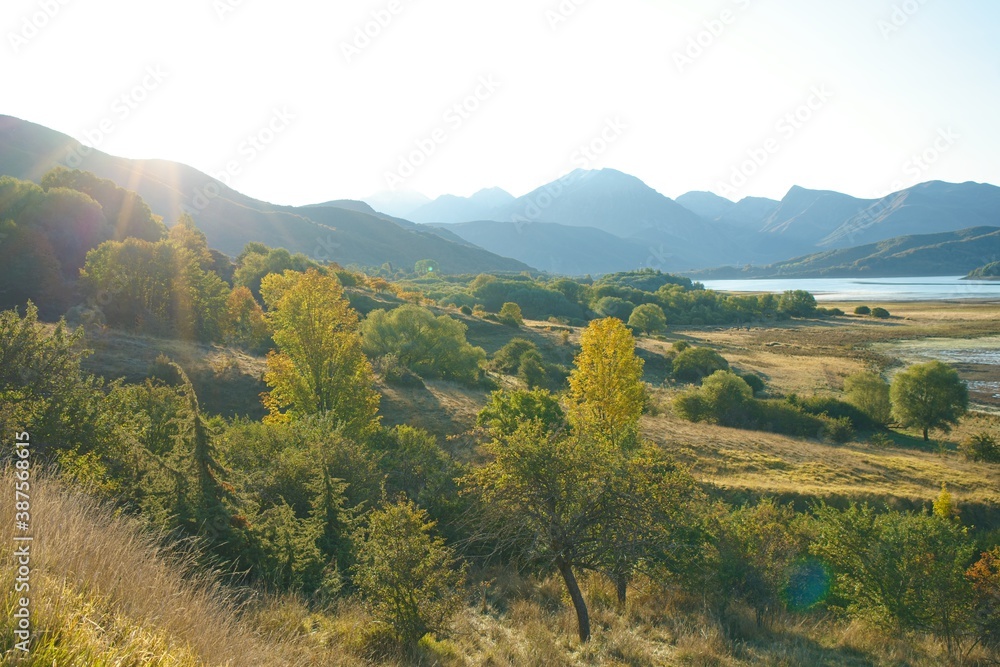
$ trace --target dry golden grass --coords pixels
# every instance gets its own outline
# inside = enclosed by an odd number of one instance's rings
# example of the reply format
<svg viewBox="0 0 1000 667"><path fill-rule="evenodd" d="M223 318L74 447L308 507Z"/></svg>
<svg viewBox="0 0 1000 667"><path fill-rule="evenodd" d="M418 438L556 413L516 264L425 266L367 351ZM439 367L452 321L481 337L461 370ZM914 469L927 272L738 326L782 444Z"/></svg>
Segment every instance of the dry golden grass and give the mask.
<svg viewBox="0 0 1000 667"><path fill-rule="evenodd" d="M175 549L163 547L157 535L147 532L139 522L121 517L81 493L63 489L59 484L35 477L30 487L32 528L30 590L33 636L30 655L19 662L8 646L0 646L1 663L43 667L162 666L268 666L346 665L359 664L316 649L286 626L267 627L249 620L274 607L274 603L238 601L234 591L221 586L213 575L195 570L190 559ZM5 611L14 609L14 550L6 546L0 554L0 603ZM7 504L0 520L0 534L14 535L14 515ZM13 472L9 469L2 471L2 492L5 499L14 497ZM0 621L0 638L12 638L10 618Z"/></svg>
<svg viewBox="0 0 1000 667"><path fill-rule="evenodd" d="M909 446L877 448L859 441L841 445L762 432L748 431L683 421L665 411L657 416L646 416L643 421L643 433L690 466L699 479L730 490L745 490L758 494L774 494L792 499L828 498L833 499L853 498L911 506L929 502L936 496L942 483L946 483L960 507L964 505L977 524L982 526L983 512L990 514L993 527L1000 527L1000 466L969 462L955 452L940 453L932 448L920 449ZM995 418L979 416L976 423L991 423L996 428Z"/></svg>

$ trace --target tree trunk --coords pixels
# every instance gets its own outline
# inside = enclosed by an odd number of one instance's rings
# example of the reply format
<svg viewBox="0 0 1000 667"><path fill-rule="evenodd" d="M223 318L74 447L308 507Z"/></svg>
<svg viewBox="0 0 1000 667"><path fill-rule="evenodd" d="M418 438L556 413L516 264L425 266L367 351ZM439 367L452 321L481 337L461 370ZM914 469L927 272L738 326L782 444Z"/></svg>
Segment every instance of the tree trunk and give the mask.
<svg viewBox="0 0 1000 667"><path fill-rule="evenodd" d="M623 609L626 605L627 593L628 577L624 574L616 574L613 578L615 584L619 606Z"/></svg>
<svg viewBox="0 0 1000 667"><path fill-rule="evenodd" d="M586 604L570 564L560 560L557 564L558 569L563 578L569 592L577 615L579 636L581 641L585 642L589 641L591 634L589 616Z"/></svg>
<svg viewBox="0 0 1000 667"><path fill-rule="evenodd" d="M929 429L924 427L923 432L923 439L925 442L929 441Z"/></svg>

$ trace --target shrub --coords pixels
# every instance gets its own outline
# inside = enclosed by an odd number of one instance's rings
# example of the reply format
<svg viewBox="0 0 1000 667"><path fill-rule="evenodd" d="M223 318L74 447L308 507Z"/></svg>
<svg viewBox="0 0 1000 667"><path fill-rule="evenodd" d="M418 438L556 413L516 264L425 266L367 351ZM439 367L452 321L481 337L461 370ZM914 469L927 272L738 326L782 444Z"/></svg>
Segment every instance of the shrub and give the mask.
<svg viewBox="0 0 1000 667"><path fill-rule="evenodd" d="M680 353L692 347L688 341L679 340L672 343L671 349L676 353Z"/></svg>
<svg viewBox="0 0 1000 667"><path fill-rule="evenodd" d="M523 325L523 318L520 306L516 303L510 302L506 302L502 306L497 317L501 323L515 328Z"/></svg>
<svg viewBox="0 0 1000 667"><path fill-rule="evenodd" d="M865 305L859 305L854 310L854 314L859 315L865 316L870 315L872 311L870 307Z"/></svg>
<svg viewBox="0 0 1000 667"><path fill-rule="evenodd" d="M488 404L478 413L476 422L478 426L490 429L496 435L512 435L522 423L533 420L540 420L547 430L555 430L565 425L565 416L556 398L547 390L536 390L530 391L517 390L492 392Z"/></svg>
<svg viewBox="0 0 1000 667"><path fill-rule="evenodd" d="M473 310L467 305L462 305L460 308L460 312L465 315L467 316L471 316L473 314Z"/></svg>
<svg viewBox="0 0 1000 667"><path fill-rule="evenodd" d="M1000 447L992 435L985 432L981 432L971 436L960 446L960 450L967 459L971 461L996 463L1000 463Z"/></svg>
<svg viewBox="0 0 1000 667"><path fill-rule="evenodd" d="M828 396L814 396L798 401L798 405L804 412L818 416L826 415L834 419L847 419L852 427L862 430L875 430L880 427L880 424L871 419L865 412L853 404Z"/></svg>
<svg viewBox="0 0 1000 667"><path fill-rule="evenodd" d="M540 353L536 351L529 351L521 356L520 363L518 367L518 378L522 380L526 384L529 389L535 389L547 385L547 376L545 367Z"/></svg>
<svg viewBox="0 0 1000 667"><path fill-rule="evenodd" d="M825 560L832 570L834 587L831 603L844 608L849 615L899 630L928 630L948 641L949 647L963 624L972 598L971 586L965 577L966 568L974 553L974 545L965 528L952 519L925 513L908 513L893 511L877 513L870 507L853 505L844 512L824 505L816 509L817 537L810 547L811 552Z"/></svg>
<svg viewBox="0 0 1000 667"><path fill-rule="evenodd" d="M516 373L520 365L523 355L529 352L538 352L538 348L534 343L523 338L518 337L512 339L495 353L493 358L490 363L490 368L500 373L509 374Z"/></svg>
<svg viewBox="0 0 1000 667"><path fill-rule="evenodd" d="M676 380L687 382L697 382L719 370L729 370L729 364L723 357L716 352L707 348L697 348L691 347L685 349L678 354L673 361L673 374Z"/></svg>
<svg viewBox="0 0 1000 667"><path fill-rule="evenodd" d="M891 316L888 310L880 307L876 307L871 310L871 316L880 319L887 319Z"/></svg>
<svg viewBox="0 0 1000 667"><path fill-rule="evenodd" d="M759 429L789 435L803 437L822 437L825 424L824 420L819 417L806 413L799 407L784 400L759 400L755 402L756 422Z"/></svg>
<svg viewBox="0 0 1000 667"><path fill-rule="evenodd" d="M995 649L1000 648L1000 547L995 547L990 551L982 553L980 559L968 569L965 576L973 587L973 626L977 640L987 646Z"/></svg>
<svg viewBox="0 0 1000 667"><path fill-rule="evenodd" d="M755 612L757 623L761 624L767 615L775 613L785 604L794 608L805 608L816 602L793 588L794 565L804 555L805 547L793 507L789 505L782 506L769 499L765 499L755 506L745 506L719 517L719 524L713 532L717 559L711 576L709 589L718 612L723 615L734 598L743 599Z"/></svg>
<svg viewBox="0 0 1000 667"><path fill-rule="evenodd" d="M753 419L753 392L749 385L734 373L720 370L705 379L700 390L706 410L712 421L724 426L743 427L749 426Z"/></svg>
<svg viewBox="0 0 1000 667"><path fill-rule="evenodd" d="M878 449L884 449L892 446L895 444L891 437L884 432L880 431L872 434L868 441L869 445Z"/></svg>
<svg viewBox="0 0 1000 667"><path fill-rule="evenodd" d="M635 308L635 304L622 298L613 296L606 296L594 303L593 310L599 315L603 317L616 317L624 322L628 321L632 313Z"/></svg>
<svg viewBox="0 0 1000 667"><path fill-rule="evenodd" d="M382 378L388 384L407 387L424 387L425 385L420 377L401 364L397 355L393 354L387 354L377 358L373 362L373 368Z"/></svg>
<svg viewBox="0 0 1000 667"><path fill-rule="evenodd" d="M891 408L889 384L883 380L879 374L872 372L859 372L847 377L844 384L844 391L849 402L864 413L874 424L885 426L891 419ZM859 428L867 428L860 423L856 421L855 426Z"/></svg>
<svg viewBox="0 0 1000 667"><path fill-rule="evenodd" d="M700 422L706 420L709 416L709 412L705 401L699 389L691 389L676 396L673 402L673 408L678 417L685 420L693 422Z"/></svg>
<svg viewBox="0 0 1000 667"><path fill-rule="evenodd" d="M379 357L393 353L405 367L424 377L436 377L471 382L477 380L480 364L486 359L485 351L468 343L465 336L466 325L446 315L436 317L426 308L407 304L391 311L375 310L361 323L361 331L364 351L371 357Z"/></svg>
<svg viewBox="0 0 1000 667"><path fill-rule="evenodd" d="M644 333L656 333L662 331L666 325L666 318L662 308L658 305L654 304L643 304L636 307L632 312L628 322L629 327Z"/></svg>
<svg viewBox="0 0 1000 667"><path fill-rule="evenodd" d="M851 420L847 417L834 417L823 415L824 424L823 431L823 436L837 443L845 443L850 441L854 436L854 427Z"/></svg>
<svg viewBox="0 0 1000 667"><path fill-rule="evenodd" d="M766 387L764 379L759 375L753 372L749 372L744 374L739 374L739 377L745 381L752 390L755 396L765 391Z"/></svg>
<svg viewBox="0 0 1000 667"><path fill-rule="evenodd" d="M463 603L460 589L464 582L464 568L457 567L455 555L442 539L431 534L435 522L428 520L426 512L407 499L370 513L365 526L356 532L355 540L358 545L357 563L354 569L354 580L376 621L387 626L396 639L405 646L412 648L426 633L444 629Z"/></svg>

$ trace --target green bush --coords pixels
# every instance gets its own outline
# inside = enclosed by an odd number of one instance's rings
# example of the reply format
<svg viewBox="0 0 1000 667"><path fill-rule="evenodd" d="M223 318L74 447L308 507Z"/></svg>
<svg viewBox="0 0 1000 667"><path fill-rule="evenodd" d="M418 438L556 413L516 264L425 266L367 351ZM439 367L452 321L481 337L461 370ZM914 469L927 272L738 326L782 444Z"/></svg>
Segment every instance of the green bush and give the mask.
<svg viewBox="0 0 1000 667"><path fill-rule="evenodd" d="M673 402L673 407L676 414L679 418L692 422L700 422L709 419L709 411L705 401L699 389L691 389L676 396Z"/></svg>
<svg viewBox="0 0 1000 667"><path fill-rule="evenodd" d="M402 365L423 377L437 377L472 382L478 378L481 364L485 361L486 355L485 351L466 342L466 325L446 315L435 317L432 312L419 306L406 304L391 311L379 310L372 311L360 326L364 351L370 357L380 357L391 354L396 356Z"/></svg>
<svg viewBox="0 0 1000 667"><path fill-rule="evenodd" d="M871 316L880 319L887 319L891 316L888 310L880 307L876 307L871 310Z"/></svg>
<svg viewBox="0 0 1000 667"><path fill-rule="evenodd" d="M711 349L690 347L683 350L676 356L673 362L673 374L675 379L684 382L697 382L720 370L729 370L729 363L720 355Z"/></svg>
<svg viewBox="0 0 1000 667"><path fill-rule="evenodd" d="M753 400L753 391L745 381L732 372L719 370L705 379L700 390L707 412L711 420L720 425L734 427L747 427L752 425L754 419Z"/></svg>
<svg viewBox="0 0 1000 667"><path fill-rule="evenodd" d="M759 375L753 372L749 372L744 374L739 374L739 377L745 381L752 390L755 396L764 392L766 388L766 384L763 378Z"/></svg>
<svg viewBox="0 0 1000 667"><path fill-rule="evenodd" d="M877 373L865 371L847 377L844 384L844 391L849 402L863 412L875 426L886 426L892 418L891 413L890 390L889 384ZM859 421L855 421L855 427L863 429L869 429Z"/></svg>
<svg viewBox="0 0 1000 667"><path fill-rule="evenodd" d="M828 396L815 396L798 400L797 404L804 412L814 415L826 415L834 419L847 419L852 428L866 431L877 430L882 425L872 419L856 405Z"/></svg>
<svg viewBox="0 0 1000 667"><path fill-rule="evenodd" d="M616 296L606 296L596 301L592 307L597 314L603 317L615 317L625 322L627 322L636 306L631 302Z"/></svg>
<svg viewBox="0 0 1000 667"><path fill-rule="evenodd" d="M692 345L687 341L682 340L678 340L673 342L671 349L676 353L680 353L692 347Z"/></svg>
<svg viewBox="0 0 1000 667"><path fill-rule="evenodd" d="M981 432L971 436L960 446L960 450L967 459L971 461L995 463L1000 463L1000 446L991 434L985 432Z"/></svg>
<svg viewBox="0 0 1000 667"><path fill-rule="evenodd" d="M661 332L666 327L666 318L661 307L655 304L641 304L633 310L628 320L628 326L646 334Z"/></svg>
<svg viewBox="0 0 1000 667"><path fill-rule="evenodd" d="M464 568L458 567L455 555L440 537L431 534L435 524L429 520L426 512L407 499L370 513L364 526L355 533L354 540L358 545L357 562L354 568L354 580L376 622L387 627L401 645L412 647L427 633L445 629L450 620L463 604L461 589L464 582Z"/></svg>
<svg viewBox="0 0 1000 667"><path fill-rule="evenodd" d="M845 443L850 441L854 436L854 427L850 418L846 417L832 417L824 414L820 416L824 419L823 436L836 443Z"/></svg>
<svg viewBox="0 0 1000 667"><path fill-rule="evenodd" d="M967 621L973 589L964 574L975 552L975 545L960 522L929 513L877 512L869 506L853 506L843 511L822 505L815 510L817 526L816 538L810 546L812 553L825 561L832 571L834 585L829 605L843 609L847 614L893 630L912 630L929 631L951 644Z"/></svg>
<svg viewBox="0 0 1000 667"><path fill-rule="evenodd" d="M467 305L462 305L460 308L460 312L465 315L470 317L473 313L473 312L472 308Z"/></svg>
<svg viewBox="0 0 1000 667"><path fill-rule="evenodd" d="M520 363L518 367L518 378L522 380L530 390L546 386L547 382L546 370L540 353L536 351L529 351L521 356Z"/></svg>
<svg viewBox="0 0 1000 667"><path fill-rule="evenodd" d="M398 356L394 354L387 354L373 360L372 364L374 369L382 378L387 384L406 387L423 387L425 386L421 378L403 365L399 360Z"/></svg>
<svg viewBox="0 0 1000 667"><path fill-rule="evenodd" d="M523 325L523 318L521 309L517 303L507 302L502 305L498 315L498 318L501 323L516 328Z"/></svg>
<svg viewBox="0 0 1000 667"><path fill-rule="evenodd" d="M477 426L488 428L496 435L512 435L522 423L537 419L543 423L547 430L555 430L565 426L565 416L556 398L549 391L543 390L526 391L522 390L493 392L487 404L477 415Z"/></svg>
<svg viewBox="0 0 1000 667"><path fill-rule="evenodd" d="M870 315L872 311L870 307L865 305L859 305L854 310L854 314L859 315L865 316Z"/></svg>
<svg viewBox="0 0 1000 667"><path fill-rule="evenodd" d="M761 430L801 437L817 438L823 435L825 424L823 419L805 412L799 407L784 400L773 399L771 400L759 400L755 402L757 427Z"/></svg>
<svg viewBox="0 0 1000 667"><path fill-rule="evenodd" d="M512 374L516 373L521 363L522 356L529 352L538 352L537 346L532 342L520 337L517 337L512 339L495 353L489 365L492 370L506 374Z"/></svg>

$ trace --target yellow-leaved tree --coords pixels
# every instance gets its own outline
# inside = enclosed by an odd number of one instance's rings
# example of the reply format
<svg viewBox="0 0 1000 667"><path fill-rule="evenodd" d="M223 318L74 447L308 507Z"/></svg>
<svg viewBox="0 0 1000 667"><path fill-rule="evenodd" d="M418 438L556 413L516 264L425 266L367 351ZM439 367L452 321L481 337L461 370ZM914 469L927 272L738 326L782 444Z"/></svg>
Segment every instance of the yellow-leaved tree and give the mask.
<svg viewBox="0 0 1000 667"><path fill-rule="evenodd" d="M274 422L288 421L312 414L332 414L343 426L345 436L354 436L365 433L376 425L380 397L373 387L372 369L361 348L357 313L350 306L337 279L310 268L306 273L291 271L266 276L261 283L261 293L268 307L267 317L278 351L268 354L265 380L272 390L262 398L270 411L268 420Z"/></svg>
<svg viewBox="0 0 1000 667"><path fill-rule="evenodd" d="M581 336L581 351L575 360L575 367L569 378L568 414L572 425L579 433L602 440L616 447L628 447L638 444L639 420L646 401L645 387L642 381L643 362L635 353L635 342L632 334L621 320L613 317L592 321Z"/></svg>

